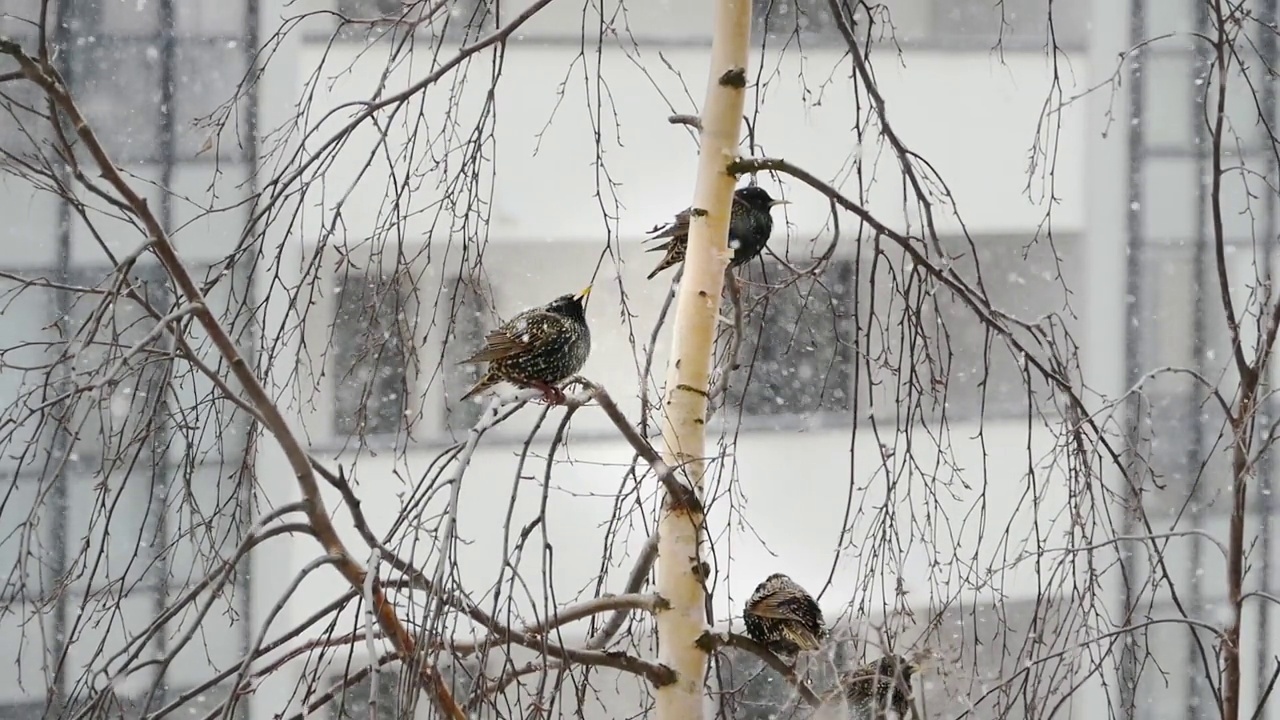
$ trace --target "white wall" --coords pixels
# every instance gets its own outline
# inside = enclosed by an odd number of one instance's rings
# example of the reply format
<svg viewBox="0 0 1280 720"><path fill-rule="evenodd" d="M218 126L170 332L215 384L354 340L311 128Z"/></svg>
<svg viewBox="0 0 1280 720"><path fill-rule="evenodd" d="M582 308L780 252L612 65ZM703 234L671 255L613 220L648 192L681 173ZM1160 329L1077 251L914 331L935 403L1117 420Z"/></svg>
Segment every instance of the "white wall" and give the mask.
<svg viewBox="0 0 1280 720"><path fill-rule="evenodd" d="M621 50L607 49L584 70L573 48L513 44L507 51L496 93L491 240L598 239L610 228L597 206L596 148L592 132L597 74L608 83L599 154L616 187L606 196L605 207L613 211L612 193L624 211L614 230L629 240L689 202L696 156L687 132L666 122L671 110L661 97L683 98L681 84L655 56L639 58L663 95ZM971 234L1030 230L1043 217L1044 209L1026 198L1028 156L1050 83L1048 62L1041 53L1005 54L1004 63L985 54L911 52L899 66L887 51L876 68L894 128L908 146L929 160L951 187ZM863 174L876 179L865 195L868 208L889 223L901 227L901 186L894 161L879 144L859 150L852 130L855 114L852 82L838 52L807 51L803 70L795 53L767 59L759 100L758 139L770 155L784 157L823 178L837 177L853 155L864 163ZM308 208L310 228L326 217L372 153L374 169L354 188L343 209L347 237L366 237L386 210L385 160L375 151L377 134L368 125L351 140L325 178L329 196ZM374 49L355 57L357 48L309 46L300 62L303 78L323 61L320 77L337 76L316 89L311 116L342 103L368 99L387 58ZM388 144L401 153L405 142L404 114L419 115L427 132L437 132L451 102L453 123L470 130L489 85L489 62L476 54L461 88L445 83L426 93L422 108L417 98L392 124ZM1083 153L1070 151L1081 146L1084 128L1076 105L1062 113L1063 130L1054 175L1060 202L1054 209L1056 227L1067 233L1083 228ZM826 223L826 202L788 180L787 191L796 195L788 214L797 235L813 234ZM705 50L664 47L662 55L681 75L698 103L705 84ZM387 82L389 92L431 72L429 63L403 63ZM424 237L435 218L430 210L408 220L407 237ZM428 180L404 204L426 208L440 197ZM324 127L331 132L350 115L344 109ZM859 196L855 179L836 184L853 197ZM942 233L957 232L958 223L940 216ZM421 137L410 156L422 159L427 150ZM316 148L330 133L321 131L307 147ZM697 108L680 101L676 112L693 112ZM1081 78L1086 72L1077 58L1072 66Z"/></svg>

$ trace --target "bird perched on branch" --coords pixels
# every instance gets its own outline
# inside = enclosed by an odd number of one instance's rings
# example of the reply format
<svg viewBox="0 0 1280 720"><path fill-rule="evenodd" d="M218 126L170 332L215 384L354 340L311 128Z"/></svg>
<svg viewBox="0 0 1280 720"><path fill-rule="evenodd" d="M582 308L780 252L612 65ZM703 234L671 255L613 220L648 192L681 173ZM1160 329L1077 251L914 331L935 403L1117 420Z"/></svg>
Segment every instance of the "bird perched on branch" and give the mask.
<svg viewBox="0 0 1280 720"><path fill-rule="evenodd" d="M840 685L850 710L850 717L856 720L884 720L888 717L886 707L903 720L910 718L911 685L913 675L919 672L920 665L907 659L888 655L841 675Z"/></svg>
<svg viewBox="0 0 1280 720"><path fill-rule="evenodd" d="M774 199L763 188L753 185L737 189L732 203L728 240L733 256L728 267L734 268L742 265L759 255L765 247L771 235L773 224L771 213L772 207L788 203L790 201ZM686 254L690 221L690 209L685 209L677 214L674 221L664 226L656 226L649 231L650 240L669 238L666 242L651 248L647 252L665 250L666 254L656 268L649 274L647 279L652 279L663 270L683 262Z"/></svg>
<svg viewBox="0 0 1280 720"><path fill-rule="evenodd" d="M744 623L748 636L780 656L795 656L800 650L817 650L827 633L820 607L811 595L785 574L775 572L758 585L744 606Z"/></svg>
<svg viewBox="0 0 1280 720"><path fill-rule="evenodd" d="M563 403L566 397L558 384L578 373L586 362L591 348L590 332L585 316L587 299L591 290L589 286L577 294L565 294L542 306L525 310L486 335L484 348L459 364L489 363L487 371L474 386L462 396L465 401L502 381L522 388L535 388L542 391L547 402L551 404Z"/></svg>

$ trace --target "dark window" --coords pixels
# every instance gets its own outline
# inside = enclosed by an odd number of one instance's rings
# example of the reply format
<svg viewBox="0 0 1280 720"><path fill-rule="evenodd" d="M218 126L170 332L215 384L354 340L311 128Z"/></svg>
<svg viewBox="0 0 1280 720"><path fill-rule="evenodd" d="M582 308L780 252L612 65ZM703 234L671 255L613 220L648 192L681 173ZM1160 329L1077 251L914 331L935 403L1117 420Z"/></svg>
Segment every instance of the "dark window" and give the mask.
<svg viewBox="0 0 1280 720"><path fill-rule="evenodd" d="M731 397L747 416L808 415L819 413L847 413L853 405L851 391L851 371L854 355L850 337L858 329L852 313L852 262L836 259L825 268L820 277L793 277L790 271L775 261L753 263L739 276L750 284L744 285L744 333L738 357L740 366L730 383ZM724 313L733 313L727 306Z"/></svg>
<svg viewBox="0 0 1280 720"><path fill-rule="evenodd" d="M1151 625L1133 634L1132 646L1136 648L1137 686L1134 690L1136 720L1204 720L1219 717L1215 700L1206 678L1200 648L1206 652L1211 667L1216 674L1215 639L1211 632L1174 621ZM1180 619L1184 616L1178 607L1168 603L1145 609L1141 616L1134 618L1134 625L1150 619ZM1192 617L1204 617L1205 609L1188 609Z"/></svg>
<svg viewBox="0 0 1280 720"><path fill-rule="evenodd" d="M238 38L246 32L247 8L248 4L246 0L231 2L224 0L180 0L174 2L175 24L178 35L185 37L211 37Z"/></svg>
<svg viewBox="0 0 1280 720"><path fill-rule="evenodd" d="M1032 398L1042 410L1047 410L1051 388L1035 370L1025 371L1020 357L1015 355L1000 336L993 333L977 314L945 288L937 288L935 304L926 301L923 328L930 335L934 369L933 396L942 401L944 389L947 418L952 421L984 419L988 420L1026 417L1028 410L1028 381ZM982 279L993 307L1026 322L1037 322L1051 313L1067 318L1065 285L1070 286L1074 264L1075 238L1060 236L1050 240L1013 236L973 237L981 269ZM944 246L969 258L957 260L953 268L976 288L976 274L967 240L948 240ZM1030 344L1025 334L1018 337Z"/></svg>
<svg viewBox="0 0 1280 720"><path fill-rule="evenodd" d="M243 157L249 130L247 102L240 92L248 61L243 48L235 44L191 41L179 45L176 51L174 98L174 129L176 136L176 152L179 159L188 160L197 157L212 159L216 149L216 158L225 160Z"/></svg>
<svg viewBox="0 0 1280 720"><path fill-rule="evenodd" d="M838 39L838 29L827 0L755 0L753 16L757 29L771 38L781 38L797 33L802 37L815 36L831 36Z"/></svg>
<svg viewBox="0 0 1280 720"><path fill-rule="evenodd" d="M931 0L933 36L941 40L967 40L992 46L999 41L1017 43L1023 46L1049 43L1049 3L1045 0ZM1084 45L1087 39L1085 30L1089 12L1089 4L1082 2L1054 2L1053 7L1054 34L1058 45L1078 47Z"/></svg>
<svg viewBox="0 0 1280 720"><path fill-rule="evenodd" d="M334 420L335 431L339 436L397 434L405 425L405 414L408 404L410 359L415 345L409 336L408 309L411 287L404 275L377 272L368 274L352 270L340 278L341 288L335 299L335 317L332 329L335 395Z"/></svg>
<svg viewBox="0 0 1280 720"><path fill-rule="evenodd" d="M163 152L159 142L161 119L161 56L158 43L153 39L125 39L102 36L78 46L72 56L72 80L80 106L111 158L118 163L157 161Z"/></svg>
<svg viewBox="0 0 1280 720"><path fill-rule="evenodd" d="M476 424L484 410L487 402L483 397L460 400L461 396L480 378L486 367L482 364L459 364L483 346L485 335L495 326L490 304L474 280L459 278L445 287L453 288L453 300L449 306L451 312L446 319L448 332L445 344L443 376L445 380L444 422L447 430L455 434L464 433Z"/></svg>
<svg viewBox="0 0 1280 720"><path fill-rule="evenodd" d="M457 0L445 6L424 2L407 2L403 0L336 0L335 10L341 15L354 23L343 28L343 37L366 38L365 30L379 35L386 26L395 21L414 23L424 32L442 33L455 37L475 37L477 33L492 31L497 25L492 0ZM445 8L429 19L424 16L424 11L435 6Z"/></svg>
<svg viewBox="0 0 1280 720"><path fill-rule="evenodd" d="M398 17L406 10L406 3L402 0L337 0L337 12L351 19L367 19L378 18L387 16Z"/></svg>
<svg viewBox="0 0 1280 720"><path fill-rule="evenodd" d="M80 37L91 38L99 35L120 36L133 36L154 35L159 32L161 26L159 13L160 3L153 0L145 2L110 0L90 0L71 3L70 34L73 38Z"/></svg>
<svg viewBox="0 0 1280 720"><path fill-rule="evenodd" d="M902 42L990 47L1001 41L1022 47L1048 43L1048 4L1042 0L901 0L840 0L846 19L852 11L852 28L859 41L871 40L878 41L893 38ZM823 42L843 42L828 0L754 0L754 16L758 30L777 40L792 36L823 38ZM1088 2L1059 2L1054 4L1054 35L1060 47L1082 47L1087 41Z"/></svg>
<svg viewBox="0 0 1280 720"><path fill-rule="evenodd" d="M412 720L414 706L408 693L417 692L417 682L402 683L400 669L394 665L386 665L379 668L377 675L378 691L376 701L376 720ZM329 706L331 720L367 720L369 716L372 683L371 676L367 675L336 694ZM441 657L439 663L442 676L454 697L462 703L469 697L480 669L479 662L472 658L462 662L456 662L447 657ZM362 671L366 667L352 662L350 669L352 673ZM342 680L341 676L331 677L331 685L338 685Z"/></svg>
<svg viewBox="0 0 1280 720"><path fill-rule="evenodd" d="M149 439L154 435L156 414L164 410L163 386L169 364L164 358L165 333L153 333L158 322L139 304L122 293L109 292L116 284L116 275L106 269L99 271L79 271L72 276L72 284L101 291L76 295L65 320L73 383L84 390L72 398L65 429L72 438L72 460L75 466L91 471L125 471L140 459L149 464ZM169 295L160 271L155 267L132 275L133 286L155 309L167 308Z"/></svg>
<svg viewBox="0 0 1280 720"><path fill-rule="evenodd" d="M722 700L728 717L734 720L802 720L812 715L813 711L802 703L792 685L753 654L733 647L721 651L712 668L723 692ZM826 670L825 663L820 662L809 664L808 682L820 696L833 686L834 676Z"/></svg>
<svg viewBox="0 0 1280 720"><path fill-rule="evenodd" d="M0 703L0 716L10 720L57 720L62 717L60 710L49 707L47 703L40 701L14 704Z"/></svg>

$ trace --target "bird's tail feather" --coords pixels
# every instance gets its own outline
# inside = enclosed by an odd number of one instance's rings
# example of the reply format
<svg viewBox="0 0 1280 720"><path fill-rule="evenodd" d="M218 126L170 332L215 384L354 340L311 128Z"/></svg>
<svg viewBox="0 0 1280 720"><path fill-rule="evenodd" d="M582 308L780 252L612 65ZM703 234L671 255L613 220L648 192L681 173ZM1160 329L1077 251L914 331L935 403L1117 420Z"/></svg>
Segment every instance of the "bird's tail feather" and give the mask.
<svg viewBox="0 0 1280 720"><path fill-rule="evenodd" d="M648 237L647 240L653 240L674 237L681 233L681 229L678 224L673 223L669 223L664 225L656 225L647 232Z"/></svg>
<svg viewBox="0 0 1280 720"><path fill-rule="evenodd" d="M487 373L462 396L459 401L464 401L496 385L501 381L490 373Z"/></svg>
<svg viewBox="0 0 1280 720"><path fill-rule="evenodd" d="M799 627L789 624L784 628L784 632L790 640L803 650L810 651L819 649L821 645L818 639L808 628Z"/></svg>

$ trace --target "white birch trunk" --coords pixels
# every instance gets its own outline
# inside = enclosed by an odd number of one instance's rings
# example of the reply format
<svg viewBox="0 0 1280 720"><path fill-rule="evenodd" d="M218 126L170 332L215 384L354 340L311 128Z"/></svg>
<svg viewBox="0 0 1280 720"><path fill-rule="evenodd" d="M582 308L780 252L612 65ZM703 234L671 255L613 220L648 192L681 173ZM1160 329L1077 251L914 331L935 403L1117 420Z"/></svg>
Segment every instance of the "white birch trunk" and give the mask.
<svg viewBox="0 0 1280 720"><path fill-rule="evenodd" d="M730 258L727 237L735 178L725 171L737 155L744 104L751 21L751 0L715 0L709 80L701 118L701 145L687 251L676 303L673 344L665 385L663 433L665 460L670 466L684 470L677 475L693 486L699 499L704 498L705 419L715 331L720 310L724 273ZM705 590L700 574L701 513L667 502L659 526L658 591L671 605L656 616L661 662L675 671L678 681L656 691L656 720L699 720L704 717L703 686L708 656L694 644L705 629Z"/></svg>

